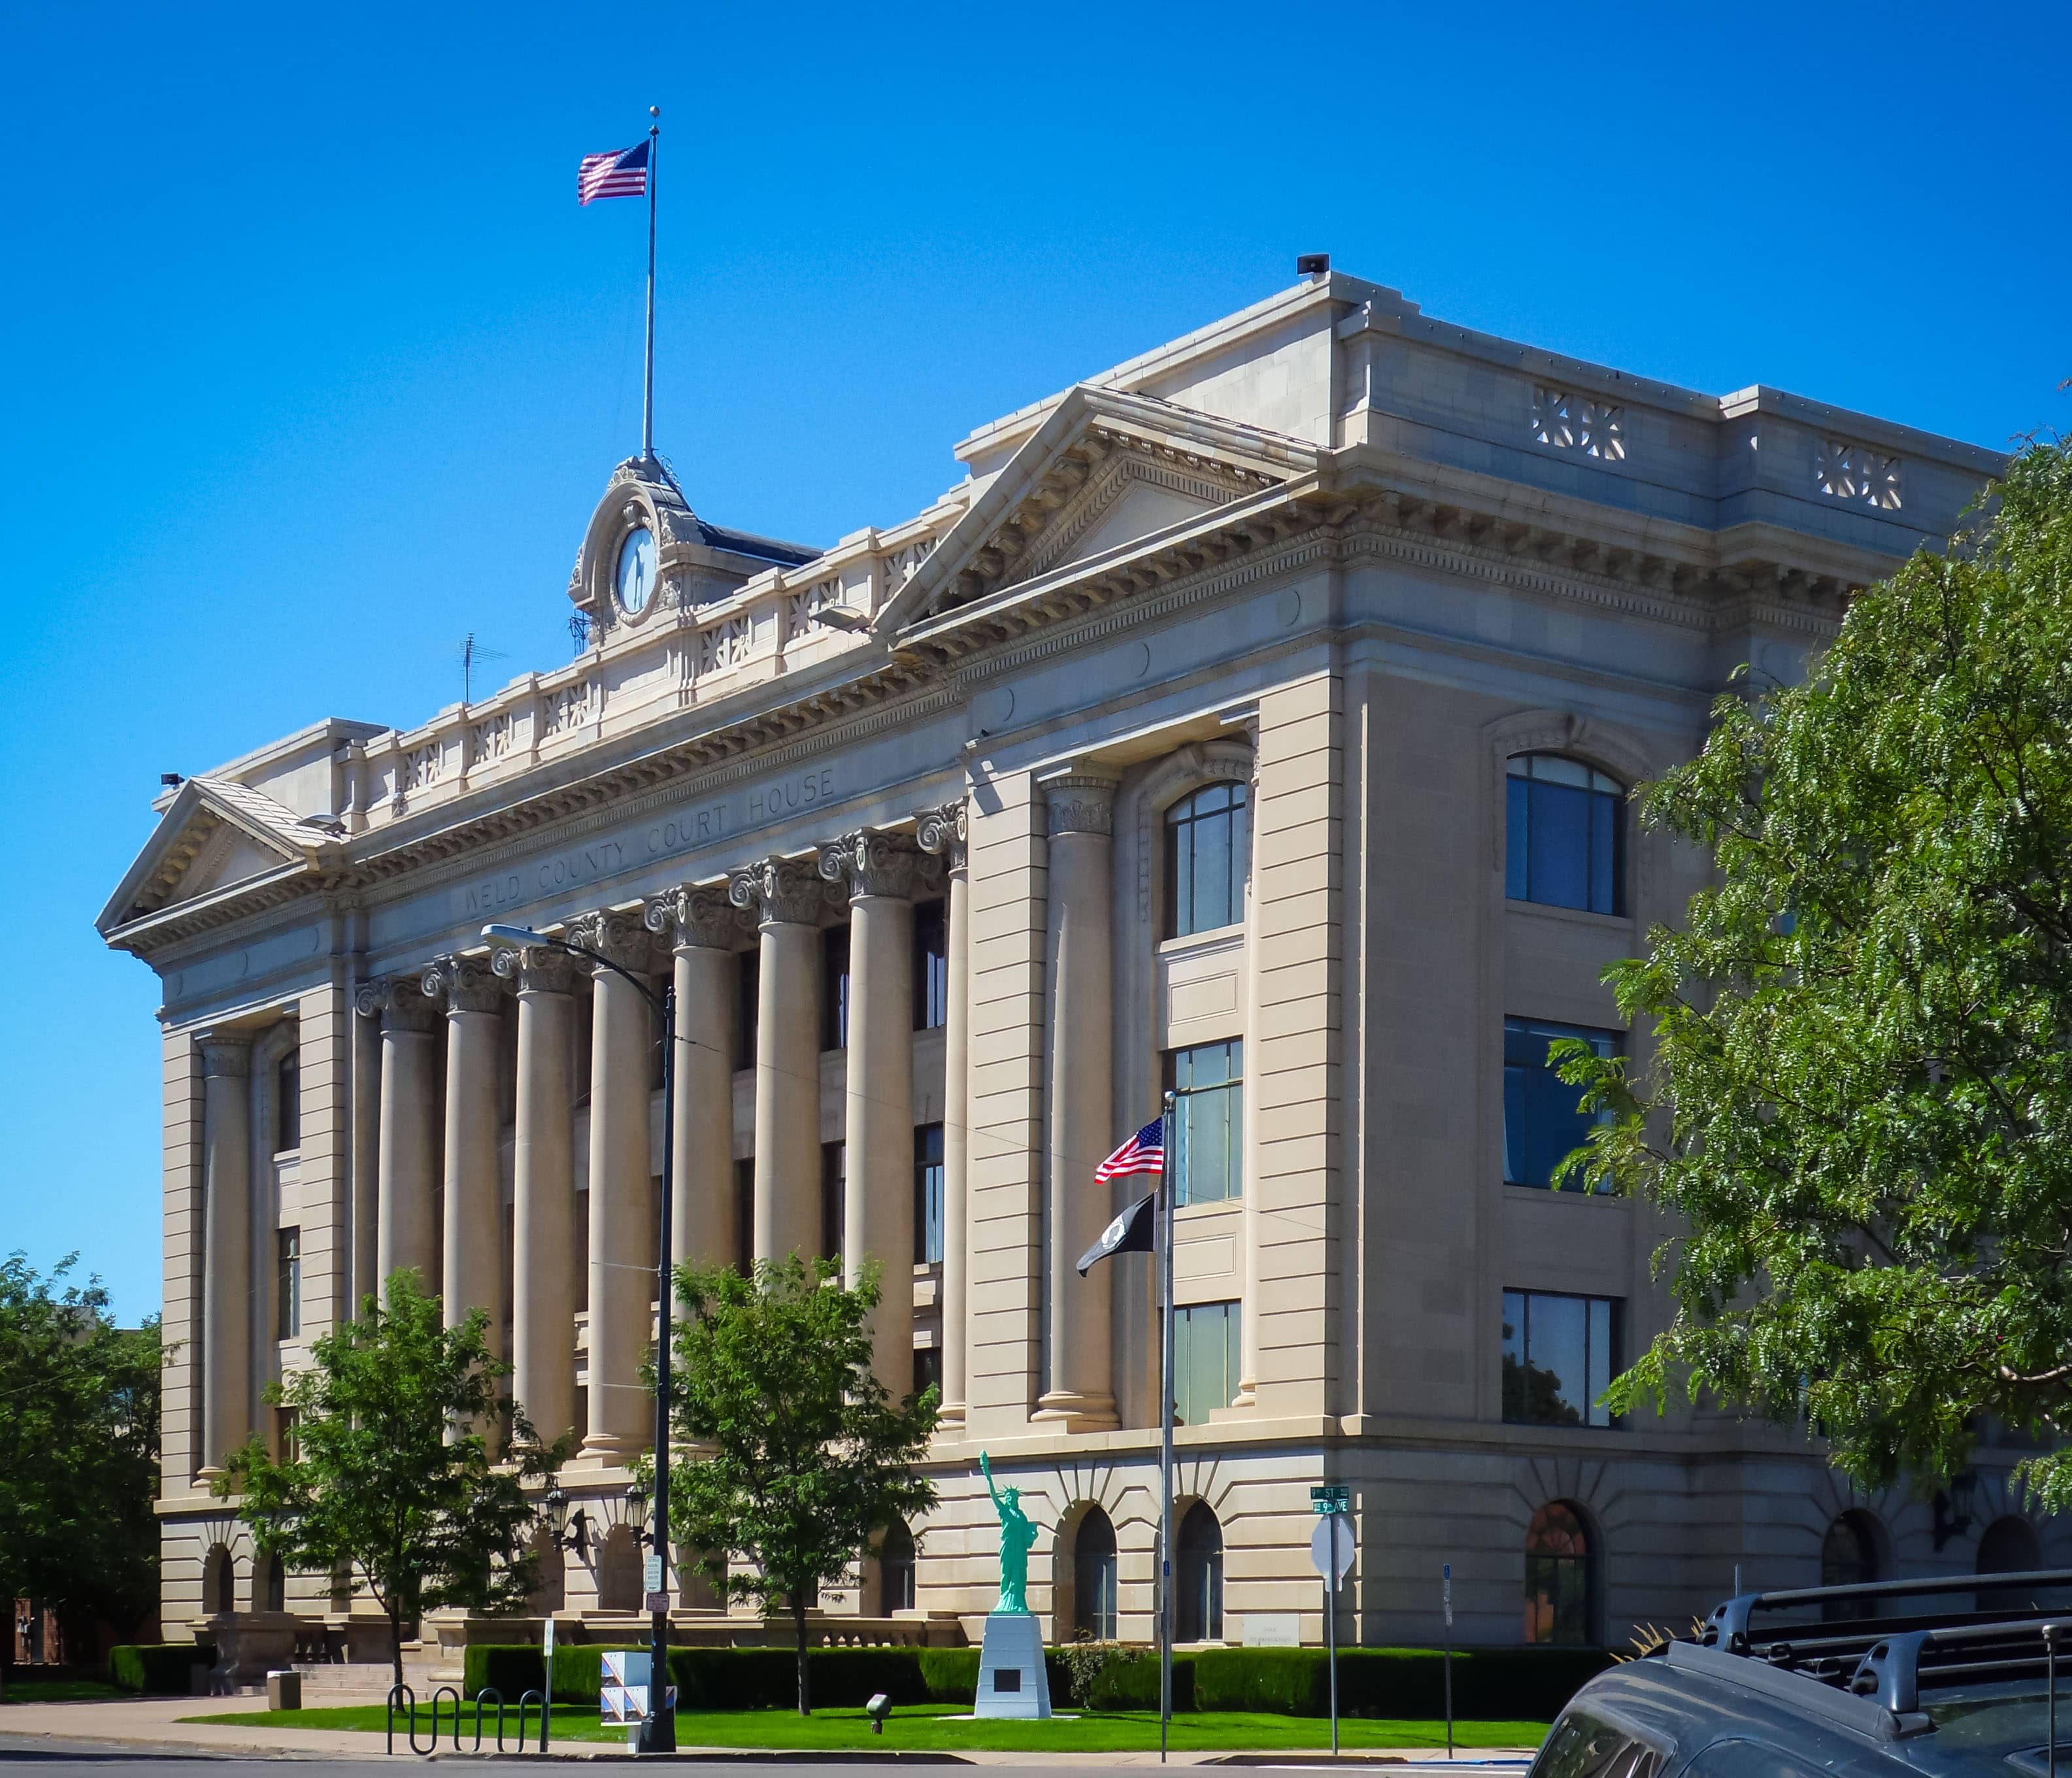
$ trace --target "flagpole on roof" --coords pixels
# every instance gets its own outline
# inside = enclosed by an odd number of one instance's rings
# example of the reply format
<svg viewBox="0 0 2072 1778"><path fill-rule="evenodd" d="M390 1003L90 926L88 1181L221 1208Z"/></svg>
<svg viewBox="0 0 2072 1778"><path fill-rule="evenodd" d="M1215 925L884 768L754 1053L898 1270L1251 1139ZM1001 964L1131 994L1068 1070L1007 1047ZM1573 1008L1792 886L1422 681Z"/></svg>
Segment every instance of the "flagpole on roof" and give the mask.
<svg viewBox="0 0 2072 1778"><path fill-rule="evenodd" d="M645 358L642 459L643 465L655 463L652 427L655 325L655 280L657 164L659 155L659 107L650 106L651 118L657 121L651 124L646 183L650 200L650 218L647 290Z"/></svg>

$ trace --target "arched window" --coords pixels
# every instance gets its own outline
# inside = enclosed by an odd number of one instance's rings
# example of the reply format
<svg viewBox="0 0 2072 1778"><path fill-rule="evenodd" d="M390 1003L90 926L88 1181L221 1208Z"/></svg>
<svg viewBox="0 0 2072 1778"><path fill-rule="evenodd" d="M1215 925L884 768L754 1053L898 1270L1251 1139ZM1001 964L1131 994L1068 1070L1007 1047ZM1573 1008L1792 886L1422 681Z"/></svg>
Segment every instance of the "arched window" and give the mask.
<svg viewBox="0 0 2072 1778"><path fill-rule="evenodd" d="M1073 1629L1075 1635L1097 1640L1114 1640L1116 1637L1117 1550L1112 1524L1101 1507L1090 1507L1078 1527L1074 1544L1074 1599Z"/></svg>
<svg viewBox="0 0 2072 1778"><path fill-rule="evenodd" d="M1554 1502L1541 1508L1530 1522L1525 1546L1525 1642L1540 1644L1589 1645L1596 1619L1594 1554L1581 1513L1568 1502Z"/></svg>
<svg viewBox="0 0 2072 1778"><path fill-rule="evenodd" d="M1248 787L1240 781L1220 781L1202 787L1167 808L1166 819L1166 934L1174 939L1236 924L1244 919L1244 886L1249 865L1250 832Z"/></svg>
<svg viewBox="0 0 2072 1778"><path fill-rule="evenodd" d="M1223 1633L1223 1548L1219 1522L1207 1503L1196 1501L1182 1517L1176 1543L1178 1559L1174 1574L1177 1642L1221 1641Z"/></svg>
<svg viewBox="0 0 2072 1778"><path fill-rule="evenodd" d="M916 1551L911 1533L904 1523L895 1519L886 1531L878 1551L879 1616L889 1617L898 1611L916 1608Z"/></svg>
<svg viewBox="0 0 2072 1778"><path fill-rule="evenodd" d="M1625 792L1614 780L1579 761L1550 754L1526 754L1512 756L1507 764L1506 880L1507 899L1614 915L1625 914Z"/></svg>
<svg viewBox="0 0 2072 1778"><path fill-rule="evenodd" d="M266 1559L265 1567L265 1609L272 1612L286 1611L286 1571L282 1558L276 1554Z"/></svg>
<svg viewBox="0 0 2072 1778"><path fill-rule="evenodd" d="M1994 1521L1980 1536L1975 1570L1981 1575L2033 1572L2043 1566L2038 1536L2027 1520L2017 1515L2007 1515ZM1981 1589L1975 1596L1975 1608L1980 1611L2023 1612L2039 1607L2026 1589Z"/></svg>
<svg viewBox="0 0 2072 1778"><path fill-rule="evenodd" d="M1844 1587L1874 1583L1881 1578L1881 1541L1876 1522L1867 1512L1852 1508L1835 1517L1823 1537L1821 1556L1821 1584L1824 1587ZM1831 1601L1823 1607L1823 1618L1832 1620L1847 1620L1868 1614L1868 1606L1856 1601Z"/></svg>
<svg viewBox="0 0 2072 1778"><path fill-rule="evenodd" d="M205 1557L203 1578L203 1611L206 1616L235 1611L235 1569L231 1553L221 1544L212 1546Z"/></svg>

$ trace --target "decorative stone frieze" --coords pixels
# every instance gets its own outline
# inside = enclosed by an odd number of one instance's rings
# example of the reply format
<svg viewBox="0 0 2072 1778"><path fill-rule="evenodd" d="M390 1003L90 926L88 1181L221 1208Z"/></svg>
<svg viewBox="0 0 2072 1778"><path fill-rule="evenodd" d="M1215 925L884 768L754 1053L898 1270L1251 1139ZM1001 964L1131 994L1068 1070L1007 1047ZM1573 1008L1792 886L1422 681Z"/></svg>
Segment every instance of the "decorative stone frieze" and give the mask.
<svg viewBox="0 0 2072 1778"><path fill-rule="evenodd" d="M580 916L569 923L566 933L569 942L620 967L637 973L647 971L652 965L651 936L643 915L633 912L609 909L594 911Z"/></svg>
<svg viewBox="0 0 2072 1778"><path fill-rule="evenodd" d="M426 997L420 974L363 982L356 991L355 1006L360 1015L379 1019L383 1031L427 1033L437 1028L440 1016L439 1003Z"/></svg>
<svg viewBox="0 0 2072 1778"><path fill-rule="evenodd" d="M734 949L753 926L744 910L732 902L725 887L683 885L649 899L643 916L648 929L658 935L672 935L675 949Z"/></svg>
<svg viewBox="0 0 2072 1778"><path fill-rule="evenodd" d="M754 913L762 924L816 924L829 903L831 887L819 876L816 859L787 859L775 856L735 870L730 878L728 892L734 906Z"/></svg>
<svg viewBox="0 0 2072 1778"><path fill-rule="evenodd" d="M1046 781L1043 785L1050 836L1075 833L1112 836L1114 799L1117 780L1109 775L1079 772Z"/></svg>
<svg viewBox="0 0 2072 1778"><path fill-rule="evenodd" d="M949 875L960 875L968 869L968 805L965 799L960 798L924 813L919 817L915 837L921 851L939 858Z"/></svg>
<svg viewBox="0 0 2072 1778"><path fill-rule="evenodd" d="M920 860L912 841L905 836L865 827L820 847L818 865L821 878L844 890L851 899L879 897L902 899L911 897Z"/></svg>
<svg viewBox="0 0 2072 1778"><path fill-rule="evenodd" d="M420 986L426 998L442 1003L449 1013L494 1013L500 1010L504 990L489 958L448 955L435 959L422 973Z"/></svg>

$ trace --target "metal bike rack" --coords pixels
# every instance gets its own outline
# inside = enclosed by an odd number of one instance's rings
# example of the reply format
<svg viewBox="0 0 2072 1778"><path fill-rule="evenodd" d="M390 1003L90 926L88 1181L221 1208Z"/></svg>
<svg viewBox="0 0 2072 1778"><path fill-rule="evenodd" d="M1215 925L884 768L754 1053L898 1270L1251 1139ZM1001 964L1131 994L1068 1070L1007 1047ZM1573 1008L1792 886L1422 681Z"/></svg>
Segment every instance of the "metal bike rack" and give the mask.
<svg viewBox="0 0 2072 1778"><path fill-rule="evenodd" d="M525 1748L526 1716L528 1703L536 1700L540 1709L538 1750L543 1752L548 1750L551 1702L549 1698L539 1690L528 1690L522 1694L518 1703L517 1751L522 1752ZM498 1744L499 1752L503 1751L500 1713Z"/></svg>
<svg viewBox="0 0 2072 1778"><path fill-rule="evenodd" d="M399 1695L408 1698L409 1734L413 1751L417 1703L414 1690L406 1684L398 1683L390 1688L386 1698L385 1753L393 1756L394 1718L398 1707Z"/></svg>

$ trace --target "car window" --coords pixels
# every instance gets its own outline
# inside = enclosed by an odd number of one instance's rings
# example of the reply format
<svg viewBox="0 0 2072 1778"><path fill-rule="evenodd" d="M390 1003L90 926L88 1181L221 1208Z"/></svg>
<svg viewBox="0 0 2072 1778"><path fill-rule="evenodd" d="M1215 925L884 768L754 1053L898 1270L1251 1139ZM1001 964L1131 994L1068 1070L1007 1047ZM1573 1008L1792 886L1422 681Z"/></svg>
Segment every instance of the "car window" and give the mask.
<svg viewBox="0 0 2072 1778"><path fill-rule="evenodd" d="M1775 1746L1744 1739L1718 1741L1700 1752L1684 1768L1685 1778L1828 1778L1823 1766L1806 1763Z"/></svg>
<svg viewBox="0 0 2072 1778"><path fill-rule="evenodd" d="M1661 1762L1659 1751L1624 1730L1585 1711L1571 1709L1557 1722L1531 1768L1528 1778L1657 1778Z"/></svg>

